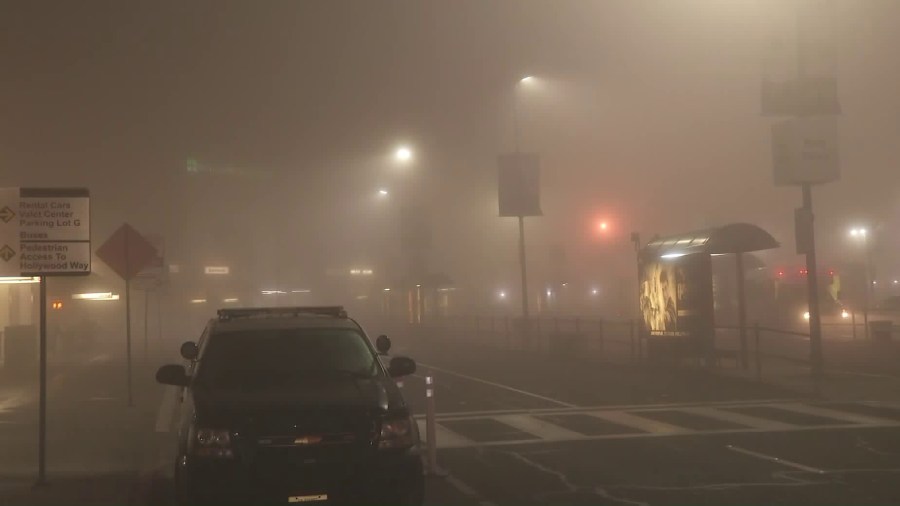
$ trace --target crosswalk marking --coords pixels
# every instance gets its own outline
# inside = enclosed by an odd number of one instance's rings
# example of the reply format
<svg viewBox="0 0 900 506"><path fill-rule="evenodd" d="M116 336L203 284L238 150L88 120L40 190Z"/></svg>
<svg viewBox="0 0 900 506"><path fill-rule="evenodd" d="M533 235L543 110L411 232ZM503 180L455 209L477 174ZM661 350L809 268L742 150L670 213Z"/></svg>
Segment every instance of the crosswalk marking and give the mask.
<svg viewBox="0 0 900 506"><path fill-rule="evenodd" d="M733 423L751 428L763 430L785 430L795 428L795 425L783 422L771 420L739 413L717 409L716 408L699 406L693 407L680 408L679 411Z"/></svg>
<svg viewBox="0 0 900 506"><path fill-rule="evenodd" d="M570 440L582 438L582 434L528 415L503 415L492 418L495 420L545 440Z"/></svg>
<svg viewBox="0 0 900 506"><path fill-rule="evenodd" d="M450 448L474 446L478 443L456 433L437 423L435 424L436 440L441 448ZM417 420L417 424L419 428L420 437L423 442L427 441L427 430L425 420Z"/></svg>
<svg viewBox="0 0 900 506"><path fill-rule="evenodd" d="M602 419L616 424L638 429L647 433L660 434L671 434L692 432L691 430L663 422L646 418L630 413L619 411L593 411L585 414L593 417Z"/></svg>
<svg viewBox="0 0 900 506"><path fill-rule="evenodd" d="M875 425L879 426L895 424L896 422L892 420L831 409L797 403L790 403L777 405L778 408L810 415L839 420L849 423L854 423L866 425Z"/></svg>
<svg viewBox="0 0 900 506"><path fill-rule="evenodd" d="M832 422L815 425L798 425L770 419L765 415L751 415L730 411L727 406L715 404L705 405L688 405L663 409L650 409L643 407L619 409L583 408L579 411L570 410L556 415L584 415L622 427L621 432L614 431L602 434L584 434L567 427L560 426L561 420L552 423L537 417L550 413L536 412L531 414L484 412L480 415L470 412L461 417L452 413L439 414L436 419L436 441L439 448L489 447L553 442L676 436L678 435L792 431L804 431L822 429L836 430L863 427L900 427L900 421L848 412L831 407L790 401L786 402L762 402L745 406L770 407L824 418ZM511 430L524 432L529 438L511 440L504 438L494 440L487 434L478 435L478 428L462 428L451 430L440 423L464 420L487 420L505 425ZM677 417L666 422L649 418L649 412L665 411L733 423L737 428L700 430L679 426ZM417 418L422 440L426 439L426 421L422 418Z"/></svg>

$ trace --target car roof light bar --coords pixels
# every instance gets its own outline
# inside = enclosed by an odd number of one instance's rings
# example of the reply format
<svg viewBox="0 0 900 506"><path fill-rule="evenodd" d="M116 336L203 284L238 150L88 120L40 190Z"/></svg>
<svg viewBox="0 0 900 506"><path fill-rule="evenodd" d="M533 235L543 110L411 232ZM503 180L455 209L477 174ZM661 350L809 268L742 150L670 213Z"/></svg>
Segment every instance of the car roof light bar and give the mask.
<svg viewBox="0 0 900 506"><path fill-rule="evenodd" d="M327 316L337 318L347 318L347 313L343 306L310 306L308 307L276 307L219 309L217 313L220 321L225 321L240 318L294 317L304 315L310 315Z"/></svg>

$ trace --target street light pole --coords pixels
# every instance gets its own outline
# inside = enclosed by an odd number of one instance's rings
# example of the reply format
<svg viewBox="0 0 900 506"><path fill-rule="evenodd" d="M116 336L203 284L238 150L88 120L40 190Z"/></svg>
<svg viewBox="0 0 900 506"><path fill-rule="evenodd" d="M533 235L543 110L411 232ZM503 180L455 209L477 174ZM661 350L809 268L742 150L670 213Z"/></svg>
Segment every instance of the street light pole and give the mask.
<svg viewBox="0 0 900 506"><path fill-rule="evenodd" d="M526 327L529 317L529 308L527 282L526 253L525 250L525 235L524 216L518 215L519 235L519 255L521 278L521 294L522 314ZM518 91L522 83L531 77L526 77L517 82L513 98L514 128L514 133L515 151L518 156L520 153L520 137Z"/></svg>
<svg viewBox="0 0 900 506"><path fill-rule="evenodd" d="M865 257L865 275L866 285L864 295L864 334L866 339L870 338L869 327L869 314L871 302L873 295L873 285L872 258L868 240L868 233L864 228L862 235L862 239Z"/></svg>
<svg viewBox="0 0 900 506"><path fill-rule="evenodd" d="M521 277L522 303L522 312L523 318L527 321L529 317L529 307L528 300L527 277L526 260L525 245L525 241L524 216L518 216L519 234L519 250Z"/></svg>

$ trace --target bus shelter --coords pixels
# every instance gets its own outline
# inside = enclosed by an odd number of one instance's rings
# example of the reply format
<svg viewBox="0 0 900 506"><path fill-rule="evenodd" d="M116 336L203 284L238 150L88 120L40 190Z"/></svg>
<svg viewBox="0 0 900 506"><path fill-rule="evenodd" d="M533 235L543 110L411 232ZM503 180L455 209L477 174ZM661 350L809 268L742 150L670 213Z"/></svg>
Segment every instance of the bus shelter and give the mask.
<svg viewBox="0 0 900 506"><path fill-rule="evenodd" d="M754 224L736 223L719 227L654 239L638 252L640 305L642 317L642 334L648 345L648 355L673 355L677 358L692 356L705 359L711 365L715 351L713 283L711 256L733 255L735 260L741 366L748 368L747 311L745 280L746 271L744 254L777 248L780 244L767 232Z"/></svg>

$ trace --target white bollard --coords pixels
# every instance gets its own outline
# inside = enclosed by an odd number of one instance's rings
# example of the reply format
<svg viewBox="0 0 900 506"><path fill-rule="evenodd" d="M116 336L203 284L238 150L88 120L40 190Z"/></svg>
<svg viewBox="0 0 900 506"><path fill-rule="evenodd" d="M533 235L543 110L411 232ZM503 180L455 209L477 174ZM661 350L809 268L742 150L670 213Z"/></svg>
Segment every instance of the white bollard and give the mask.
<svg viewBox="0 0 900 506"><path fill-rule="evenodd" d="M430 370L426 378L426 429L427 451L428 473L434 475L439 474L436 455L436 427L435 416L434 381L433 374Z"/></svg>

